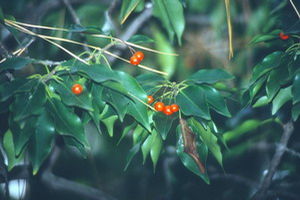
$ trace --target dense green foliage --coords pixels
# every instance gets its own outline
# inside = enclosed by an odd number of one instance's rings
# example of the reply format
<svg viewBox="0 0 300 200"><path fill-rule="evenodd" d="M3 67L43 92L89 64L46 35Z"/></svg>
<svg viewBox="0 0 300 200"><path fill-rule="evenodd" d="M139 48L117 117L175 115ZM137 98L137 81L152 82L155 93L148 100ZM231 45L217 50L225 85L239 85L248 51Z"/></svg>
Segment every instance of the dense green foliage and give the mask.
<svg viewBox="0 0 300 200"><path fill-rule="evenodd" d="M223 56L208 49L203 52L209 56L198 57L200 49L193 49L206 40L197 41L198 29L188 25L190 17L201 12L211 16L209 24L214 28L215 37L222 41L228 39L223 33L227 28L224 2L219 3L207 1L201 3L196 0L123 0L117 7L116 21L123 26L139 17L138 15L151 6L153 18L149 27L143 27L124 41L119 36L119 31L108 18L108 4L94 6L88 3L79 5L76 10L82 24L73 25L71 17L63 18L65 10L59 10L44 17L40 24L49 26L43 28L22 24L22 16L18 16L26 1L10 3L1 7L0 16L2 27L11 35L13 50L22 49L30 36L36 37L32 49L28 46L28 54L19 55L15 53L3 54L0 66L0 89L1 139L9 173L24 160L31 165L33 176L39 176L47 166L47 160L58 146L65 154L67 149L75 149L78 155L87 160L96 155L103 154L102 162L110 163L115 154L95 143L100 139L114 142L107 148L120 150L117 164L129 171L135 157L140 154L142 158L139 162L144 164L151 160L153 171L164 170L166 182L176 189L178 182L187 181L181 176L182 170L174 170L164 164L158 168L160 160L166 161L168 154L176 153L183 166L201 178L210 187L222 188L221 183L214 184L210 178L239 167L234 161L240 159L255 163L246 151L256 142L262 140L273 143L278 140L278 133L282 132L281 125L291 121L297 129L300 113L300 25L293 8L288 1L276 2L265 1L245 4L253 6L253 12L246 23L245 29L236 21L243 12L239 11L241 7L248 9L243 3L231 3L231 16L234 29L234 46L238 46L239 40L246 38L242 48L236 47L234 59L228 61L226 50ZM167 105L176 104L181 108L170 116L154 109L154 103L147 103L147 95ZM142 65L134 66L126 63L132 52L141 48L145 55ZM285 161L284 167L291 178L300 169L293 162ZM251 190L239 189L244 195L228 192L230 199L241 199L250 197ZM178 195L178 199L191 199L200 197L191 189L191 195L173 193L167 198ZM210 198L227 198L226 192L218 194L206 194ZM250 164L245 175L251 178L252 168L264 168ZM80 84L83 90L75 94L72 88L76 84ZM116 50L118 46L124 46L126 51L121 56ZM100 25L94 18L100 12ZM120 160L125 155L122 151L127 153L122 164ZM111 57L119 59L116 63ZM205 34L212 34L211 29ZM178 50L179 56L173 55ZM256 171L255 177L260 177ZM299 140L298 136L293 142Z"/></svg>

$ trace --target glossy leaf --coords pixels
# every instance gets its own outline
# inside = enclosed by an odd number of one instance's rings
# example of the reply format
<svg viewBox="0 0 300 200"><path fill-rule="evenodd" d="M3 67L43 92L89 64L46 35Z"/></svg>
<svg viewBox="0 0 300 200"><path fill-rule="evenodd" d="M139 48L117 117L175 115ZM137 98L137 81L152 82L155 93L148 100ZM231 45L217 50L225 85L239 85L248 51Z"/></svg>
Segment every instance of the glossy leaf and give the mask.
<svg viewBox="0 0 300 200"><path fill-rule="evenodd" d="M152 143L151 147L150 154L153 164L153 166L154 170L155 170L160 154L162 149L163 143L161 136L155 131L153 131L152 134Z"/></svg>
<svg viewBox="0 0 300 200"><path fill-rule="evenodd" d="M82 144L72 137L68 136L63 136L64 141L67 147L73 150L74 149L78 151L83 158L87 158L88 156L88 152L87 150Z"/></svg>
<svg viewBox="0 0 300 200"><path fill-rule="evenodd" d="M227 107L225 100L221 94L214 88L209 86L200 86L205 90L207 101L211 108L222 115L229 117L231 117L231 115Z"/></svg>
<svg viewBox="0 0 300 200"><path fill-rule="evenodd" d="M153 134L149 135L143 143L141 147L143 158L143 164L144 164L150 152L153 142L153 135L151 135Z"/></svg>
<svg viewBox="0 0 300 200"><path fill-rule="evenodd" d="M127 134L129 134L129 132L133 131L137 124L138 123L133 122L135 123L131 123L133 124L127 126L124 128L120 138L117 144L118 144L124 139Z"/></svg>
<svg viewBox="0 0 300 200"><path fill-rule="evenodd" d="M269 71L279 66L280 65L283 54L283 52L277 51L268 55L258 64L257 64L253 70L253 74L252 81L254 81L256 80Z"/></svg>
<svg viewBox="0 0 300 200"><path fill-rule="evenodd" d="M127 41L135 44L139 44L152 43L154 42L154 40L145 35L135 35L133 36L128 40Z"/></svg>
<svg viewBox="0 0 300 200"><path fill-rule="evenodd" d="M40 167L43 162L47 157L51 151L53 145L53 141L55 132L55 127L54 122L48 113L44 110L44 111L38 118L36 124L36 128L34 133L31 138L29 145L29 155L33 168L33 174L37 173Z"/></svg>
<svg viewBox="0 0 300 200"><path fill-rule="evenodd" d="M300 71L299 74L298 72L294 78L292 89L293 98L293 102L294 104L300 102Z"/></svg>
<svg viewBox="0 0 300 200"><path fill-rule="evenodd" d="M7 58L4 62L0 63L0 72L4 71L5 70L12 69L17 70L21 69L27 65L33 62L35 60L29 59L31 58L17 57L10 57L12 58Z"/></svg>
<svg viewBox="0 0 300 200"><path fill-rule="evenodd" d="M279 90L282 84L284 84L288 78L289 75L288 70L285 66L281 66L283 67L279 67L276 69L271 71L269 76L267 80L266 89L267 95L269 100L272 100Z"/></svg>
<svg viewBox="0 0 300 200"><path fill-rule="evenodd" d="M39 83L31 92L18 94L16 95L15 100L11 107L12 113L13 111L14 120L18 121L23 119L31 115L36 115L40 114L43 110L43 105L45 104L46 100L46 94L45 87L43 84Z"/></svg>
<svg viewBox="0 0 300 200"><path fill-rule="evenodd" d="M295 121L299 118L300 112L300 102L299 102L295 104L294 103L292 110L292 115L293 121Z"/></svg>
<svg viewBox="0 0 300 200"><path fill-rule="evenodd" d="M292 99L292 86L289 87L281 89L275 97L272 103L272 115L273 115L288 101Z"/></svg>
<svg viewBox="0 0 300 200"><path fill-rule="evenodd" d="M193 74L188 78L187 79L199 84L204 83L212 84L213 83L220 81L229 80L234 78L234 76L233 76L226 71L222 69L202 69Z"/></svg>
<svg viewBox="0 0 300 200"><path fill-rule="evenodd" d="M118 116L114 115L110 116L108 118L102 119L101 120L105 125L107 129L108 133L110 137L113 137L114 129L114 125L116 121L118 118Z"/></svg>
<svg viewBox="0 0 300 200"><path fill-rule="evenodd" d="M32 88L38 84L38 80L36 79L30 79L32 80L24 79L15 79L14 81L10 82L6 82L0 85L0 102L5 101L15 94L15 93L24 92L29 92Z"/></svg>
<svg viewBox="0 0 300 200"><path fill-rule="evenodd" d="M15 147L16 156L19 156L25 148L25 147L28 143L29 140L34 133L36 129L36 125L37 119L36 117L30 117L20 124L16 122L12 122L12 120L10 120L10 127L13 134L14 143Z"/></svg>
<svg viewBox="0 0 300 200"><path fill-rule="evenodd" d="M15 145L14 145L12 132L10 130L6 130L8 131L4 134L3 141L3 147L5 151L8 161L8 171L11 171L14 167L15 166L23 159L23 156L16 157Z"/></svg>
<svg viewBox="0 0 300 200"><path fill-rule="evenodd" d="M118 79L115 74L113 70L109 69L107 66L100 64L86 65L82 64L78 64L70 67L70 72L67 73L72 73L79 72L84 74L94 81L98 83L101 83L105 81L111 80L118 81Z"/></svg>
<svg viewBox="0 0 300 200"><path fill-rule="evenodd" d="M51 114L54 120L56 130L59 134L73 137L79 142L86 148L90 147L89 146L84 132L84 128L80 118L73 112L63 104L60 100L53 98L48 102L47 103L47 109Z"/></svg>
<svg viewBox="0 0 300 200"><path fill-rule="evenodd" d="M126 165L124 169L124 171L126 171L132 160L135 155L139 152L140 146L142 144L138 143L136 144L130 149L126 159Z"/></svg>
<svg viewBox="0 0 300 200"><path fill-rule="evenodd" d="M218 143L218 139L217 138L212 132L210 129L210 128L205 129L200 123L193 118L192 117L189 121L188 119L188 123L195 134L196 132L199 137L200 137L203 143L207 146L210 151L214 156L220 165L223 166L222 161L222 155L220 147Z"/></svg>
<svg viewBox="0 0 300 200"><path fill-rule="evenodd" d="M195 86L190 86L180 91L178 95L176 97L176 102L180 107L181 110L185 115L190 116L196 116L209 120L210 116L207 103L205 92L202 88Z"/></svg>
<svg viewBox="0 0 300 200"><path fill-rule="evenodd" d="M167 30L170 37L172 41L175 33L177 35L178 43L181 44L181 39L185 26L185 22L183 9L182 5L179 0L153 0L154 11L154 15L160 19L161 20L163 25Z"/></svg>
<svg viewBox="0 0 300 200"><path fill-rule="evenodd" d="M172 116L167 117L164 115L160 113L155 113L153 117L153 122L154 120L155 127L157 131L162 137L163 141L164 140L166 139L171 128L174 120L175 118Z"/></svg>
<svg viewBox="0 0 300 200"><path fill-rule="evenodd" d="M269 100L267 96L263 96L259 98L253 105L254 108L261 107L267 105L269 102Z"/></svg>
<svg viewBox="0 0 300 200"><path fill-rule="evenodd" d="M119 93L109 89L105 89L103 93L103 100L109 104L113 106L113 108L117 111L120 121L122 122L127 112L128 106L130 99L129 99L123 95Z"/></svg>
<svg viewBox="0 0 300 200"><path fill-rule="evenodd" d="M149 133L141 126L139 125L138 124L133 132L133 143L134 145L138 143L141 143L148 135Z"/></svg>

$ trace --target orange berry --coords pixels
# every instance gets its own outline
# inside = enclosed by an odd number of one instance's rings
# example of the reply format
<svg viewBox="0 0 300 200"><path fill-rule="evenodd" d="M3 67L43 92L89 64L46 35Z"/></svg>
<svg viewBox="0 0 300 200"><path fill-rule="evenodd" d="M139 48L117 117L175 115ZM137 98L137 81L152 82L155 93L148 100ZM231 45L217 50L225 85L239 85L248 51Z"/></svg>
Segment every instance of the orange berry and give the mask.
<svg viewBox="0 0 300 200"><path fill-rule="evenodd" d="M172 112L171 107L172 106L168 105L166 107L165 105L163 112L165 113L163 114L169 115L173 114L173 110Z"/></svg>
<svg viewBox="0 0 300 200"><path fill-rule="evenodd" d="M144 53L140 51L138 51L133 55L136 56L141 62L144 58Z"/></svg>
<svg viewBox="0 0 300 200"><path fill-rule="evenodd" d="M287 40L289 37L289 35L287 35L282 32L280 34L279 32L279 37L283 40Z"/></svg>
<svg viewBox="0 0 300 200"><path fill-rule="evenodd" d="M160 111L163 111L165 106L163 102L157 102L157 104L156 102L154 106L155 110L162 112Z"/></svg>
<svg viewBox="0 0 300 200"><path fill-rule="evenodd" d="M82 85L79 84L75 84L72 86L72 90L73 94L74 94L78 95L82 93L83 89Z"/></svg>
<svg viewBox="0 0 300 200"><path fill-rule="evenodd" d="M178 112L179 110L179 106L176 104L172 104L171 107L172 112Z"/></svg>
<svg viewBox="0 0 300 200"><path fill-rule="evenodd" d="M150 104L154 102L154 100L153 96L149 96L151 95L147 96L148 102L148 104Z"/></svg>
<svg viewBox="0 0 300 200"><path fill-rule="evenodd" d="M140 61L136 56L132 56L130 59L130 63L133 65L137 65L141 62Z"/></svg>

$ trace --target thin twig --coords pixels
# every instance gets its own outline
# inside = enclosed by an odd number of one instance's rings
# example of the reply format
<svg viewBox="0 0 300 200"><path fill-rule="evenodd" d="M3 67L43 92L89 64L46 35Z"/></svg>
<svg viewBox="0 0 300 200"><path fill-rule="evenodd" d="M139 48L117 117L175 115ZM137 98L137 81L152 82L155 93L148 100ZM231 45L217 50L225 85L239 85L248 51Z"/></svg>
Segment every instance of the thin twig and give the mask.
<svg viewBox="0 0 300 200"><path fill-rule="evenodd" d="M252 198L252 200L261 200L266 199L267 193L272 181L272 179L281 161L282 157L283 156L289 140L292 134L294 129L293 122L289 122L283 125L283 133L280 140L280 144L281 145L277 146L276 151L271 161L267 174L262 181L257 191Z"/></svg>
<svg viewBox="0 0 300 200"><path fill-rule="evenodd" d="M298 17L300 20L300 14L292 0L290 0L290 2Z"/></svg>

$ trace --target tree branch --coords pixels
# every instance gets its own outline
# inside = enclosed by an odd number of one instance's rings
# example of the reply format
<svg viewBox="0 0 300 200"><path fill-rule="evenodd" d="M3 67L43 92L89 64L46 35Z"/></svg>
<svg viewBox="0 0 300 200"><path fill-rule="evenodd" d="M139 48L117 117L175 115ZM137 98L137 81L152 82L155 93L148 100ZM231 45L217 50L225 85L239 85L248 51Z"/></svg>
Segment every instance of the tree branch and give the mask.
<svg viewBox="0 0 300 200"><path fill-rule="evenodd" d="M264 178L259 187L257 191L252 198L252 200L261 200L266 199L267 193L272 181L272 179L281 161L283 155L286 150L287 144L292 134L294 129L293 122L287 122L289 123L283 125L283 133L280 140L280 145L277 146L276 151L271 161L268 171L267 175Z"/></svg>
<svg viewBox="0 0 300 200"><path fill-rule="evenodd" d="M145 10L137 17L135 19L119 37L121 39L126 41L127 40L137 32L142 26L152 15L152 7L153 7L151 3L147 3L145 6ZM123 52L121 51L127 48L127 46L126 45L122 45L113 53L119 56ZM116 58L115 57L111 57L108 59L110 63L111 63L115 62Z"/></svg>

